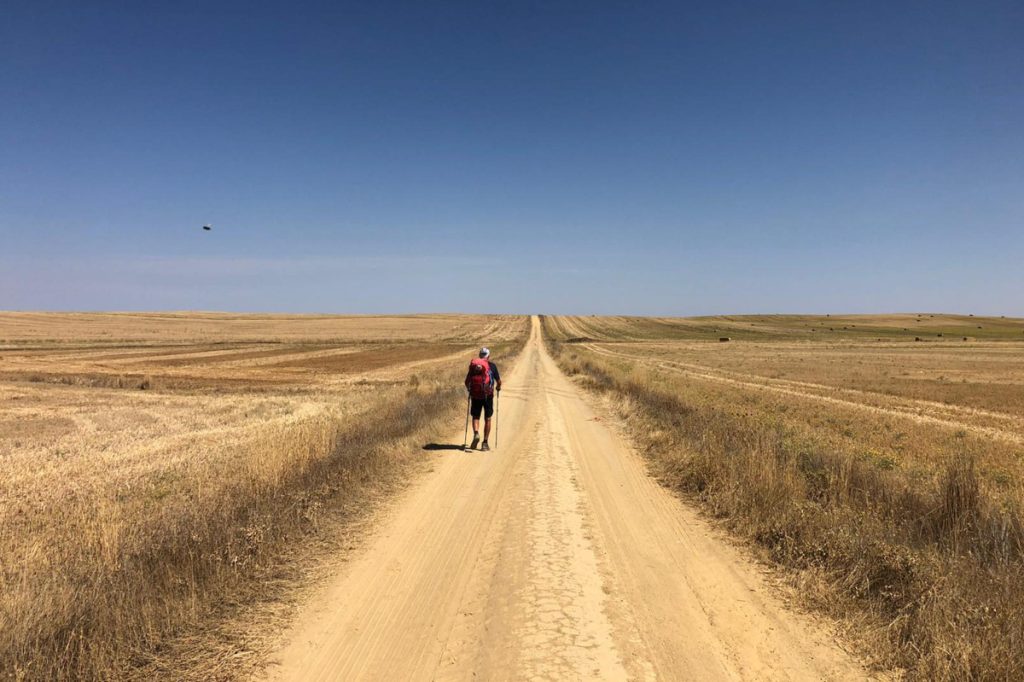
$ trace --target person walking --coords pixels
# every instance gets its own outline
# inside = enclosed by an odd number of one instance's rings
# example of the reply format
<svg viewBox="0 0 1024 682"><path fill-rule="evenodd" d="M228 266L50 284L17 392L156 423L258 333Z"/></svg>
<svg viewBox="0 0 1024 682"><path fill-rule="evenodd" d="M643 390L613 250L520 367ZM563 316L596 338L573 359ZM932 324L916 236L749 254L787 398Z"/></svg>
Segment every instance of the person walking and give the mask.
<svg viewBox="0 0 1024 682"><path fill-rule="evenodd" d="M465 383L471 401L470 410L474 435L469 449L475 449L479 443L481 451L486 451L490 449L488 442L491 429L491 423L494 412L494 394L501 391L501 382L500 373L496 364L490 358L490 350L484 346L479 352L479 357L471 361ZM480 435L479 424L482 412L485 419L482 444L480 442Z"/></svg>

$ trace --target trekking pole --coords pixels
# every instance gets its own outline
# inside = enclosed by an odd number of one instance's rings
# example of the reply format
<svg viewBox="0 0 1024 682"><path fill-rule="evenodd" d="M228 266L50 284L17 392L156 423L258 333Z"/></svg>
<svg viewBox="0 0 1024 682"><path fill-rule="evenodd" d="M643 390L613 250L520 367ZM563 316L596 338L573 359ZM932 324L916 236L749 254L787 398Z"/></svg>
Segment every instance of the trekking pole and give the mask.
<svg viewBox="0 0 1024 682"><path fill-rule="evenodd" d="M468 430L470 414L471 398L468 394L467 397L467 402L466 423L464 433L464 439L463 450L465 450L467 446L468 442Z"/></svg>
<svg viewBox="0 0 1024 682"><path fill-rule="evenodd" d="M500 399L500 390L497 390L495 398L495 425L494 429L495 443L495 448L499 447L498 446L498 423Z"/></svg>

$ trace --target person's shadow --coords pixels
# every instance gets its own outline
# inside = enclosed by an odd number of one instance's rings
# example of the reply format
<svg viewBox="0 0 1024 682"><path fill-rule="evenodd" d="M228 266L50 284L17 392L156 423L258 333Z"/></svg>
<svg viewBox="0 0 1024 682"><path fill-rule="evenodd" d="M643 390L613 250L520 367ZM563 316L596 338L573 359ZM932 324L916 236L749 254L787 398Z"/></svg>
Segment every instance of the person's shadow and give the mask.
<svg viewBox="0 0 1024 682"><path fill-rule="evenodd" d="M431 451L442 450L463 450L466 448L461 444L432 443L431 443L429 443L424 445L422 449Z"/></svg>

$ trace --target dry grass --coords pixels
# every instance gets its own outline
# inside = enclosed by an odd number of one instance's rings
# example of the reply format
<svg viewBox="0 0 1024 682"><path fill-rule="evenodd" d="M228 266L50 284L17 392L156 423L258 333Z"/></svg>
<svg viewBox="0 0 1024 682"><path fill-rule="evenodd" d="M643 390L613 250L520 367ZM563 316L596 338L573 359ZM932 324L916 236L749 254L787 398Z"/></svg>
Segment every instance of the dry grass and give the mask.
<svg viewBox="0 0 1024 682"><path fill-rule="evenodd" d="M1018 679L1024 664L1024 499L1022 406L1019 400L986 402L982 396L990 387L1024 382L1023 345L1013 332L1018 320L1003 321L1004 334L959 350L936 344L924 352L898 340L883 348L853 333L824 341L792 340L793 317L780 319L773 333L767 319L757 337L726 344L677 333L688 321L652 321L631 330L627 319L546 319L545 332L563 367L618 409L664 483L692 497L776 564L787 567L809 603L851 622L880 665L902 667L911 679ZM969 371L974 378L961 392L916 393L892 378L894 371L940 383L937 376ZM937 314L931 324L951 324Z"/></svg>
<svg viewBox="0 0 1024 682"><path fill-rule="evenodd" d="M0 361L0 451L6 476L0 479L0 672L26 679L111 679L129 677L176 639L202 626L240 594L259 594L257 578L291 545L315 529L329 510L358 513L369 487L407 466L416 451L392 446L423 436L462 408L461 358L483 341L508 354L521 344L529 327L526 317L412 317L403 331L400 318L374 319L317 318L309 323L291 321L268 325L265 339L258 336L262 318L202 316L131 316L127 328L110 330L110 315L69 316L62 326L58 316L0 315L0 335L15 341ZM96 335L108 333L131 343L96 343ZM47 328L33 330L29 322L43 317Z"/></svg>
<svg viewBox="0 0 1024 682"><path fill-rule="evenodd" d="M327 315L265 315L218 313L90 313L2 312L0 316L0 348L39 344L61 344L72 347L136 344L158 344L166 347L174 344L268 342L298 342L410 341L476 338L510 340L516 329L513 316L436 315L385 316L373 315L349 316Z"/></svg>
<svg viewBox="0 0 1024 682"><path fill-rule="evenodd" d="M751 315L681 318L671 318L570 316L553 318L548 322L551 332L561 338L585 338L602 341L648 341L715 340L725 335L734 340L843 342L869 341L913 342L916 337L931 341L957 342L982 340L1024 342L1024 318L976 317L971 315L907 314L886 315L829 315L825 316L767 315Z"/></svg>

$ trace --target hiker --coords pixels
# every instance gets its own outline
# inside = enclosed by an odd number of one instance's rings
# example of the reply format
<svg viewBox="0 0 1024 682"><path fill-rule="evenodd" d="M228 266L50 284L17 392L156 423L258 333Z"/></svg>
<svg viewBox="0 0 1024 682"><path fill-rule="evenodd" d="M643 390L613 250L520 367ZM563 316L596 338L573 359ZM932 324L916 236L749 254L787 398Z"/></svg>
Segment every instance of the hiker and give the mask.
<svg viewBox="0 0 1024 682"><path fill-rule="evenodd" d="M479 424L481 411L485 417L483 439L480 450L489 451L488 439L491 429L491 422L494 411L494 393L501 391L501 377L497 366L490 358L490 350L484 346L479 352L479 357L471 361L465 382L471 401L470 410L474 435L470 448L475 449L480 441Z"/></svg>

